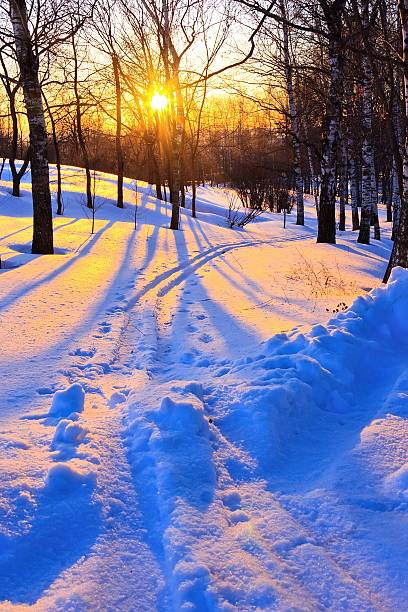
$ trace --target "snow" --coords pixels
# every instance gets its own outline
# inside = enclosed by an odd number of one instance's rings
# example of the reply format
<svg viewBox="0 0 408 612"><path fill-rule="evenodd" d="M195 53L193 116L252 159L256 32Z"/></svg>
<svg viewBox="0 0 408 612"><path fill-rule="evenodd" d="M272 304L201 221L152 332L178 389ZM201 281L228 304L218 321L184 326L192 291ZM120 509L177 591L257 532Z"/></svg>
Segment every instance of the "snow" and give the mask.
<svg viewBox="0 0 408 612"><path fill-rule="evenodd" d="M47 475L45 483L45 490L52 495L65 494L70 493L72 489L76 489L80 487L94 486L96 480L94 472L90 472L82 471L79 466L74 466L72 461L70 464L64 463L59 463L51 467Z"/></svg>
<svg viewBox="0 0 408 612"><path fill-rule="evenodd" d="M139 182L137 231L134 227L134 182L125 181L125 210L114 207L115 177L98 172L95 235L83 203L84 175L80 169L67 167L63 171L65 216L54 218L57 255L38 257L28 253L32 229L29 183L24 181L20 200L10 197L10 178L0 183L0 320L1 356L0 609L77 610L379 610L405 609L408 592L408 358L408 272L396 269L387 287L380 284L390 249L390 228L384 223L383 240L368 246L358 245L350 229L340 235L338 245L315 245L316 224L312 201L306 200L306 227L298 227L292 214L284 231L281 215L264 214L242 231L228 228L225 221L229 193L220 188L199 187L198 220L183 210L181 232L168 231L170 207L155 200L150 186Z"/></svg>
<svg viewBox="0 0 408 612"><path fill-rule="evenodd" d="M71 385L71 386L64 390L56 391L53 397L52 404L49 413L50 416L61 417L66 417L73 413L78 413L84 410L85 393L82 387L78 382Z"/></svg>

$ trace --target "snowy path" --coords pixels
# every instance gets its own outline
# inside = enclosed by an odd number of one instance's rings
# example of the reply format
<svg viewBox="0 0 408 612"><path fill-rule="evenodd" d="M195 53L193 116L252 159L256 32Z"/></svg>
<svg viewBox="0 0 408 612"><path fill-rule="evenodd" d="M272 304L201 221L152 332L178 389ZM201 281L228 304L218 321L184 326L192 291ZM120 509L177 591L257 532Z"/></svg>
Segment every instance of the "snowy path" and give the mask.
<svg viewBox="0 0 408 612"><path fill-rule="evenodd" d="M299 610L402 610L407 593L407 557L406 503L396 488L398 470L408 459L405 413L392 408L394 400L407 393L406 362L390 343L382 352L368 326L360 337L334 331L327 340L325 328L316 326L309 335L279 335L260 347L270 336L297 326L300 332L315 323L325 323L338 304L379 283L388 241L362 250L347 235L335 250L322 247L316 261L311 208L305 229L291 226L283 237L280 222L266 221L243 233L226 230L219 216L225 205L223 192L202 190L202 218L197 223L183 216L183 231L174 234L163 228L169 211L150 197L146 188L142 195L138 233L119 216L133 212L102 209L94 238L88 238L89 223L71 201L73 218L57 220L56 238L63 254L36 260L0 275L1 404L0 510L0 609L71 610ZM85 408L76 415L48 414L56 391L76 383L85 391ZM17 259L15 242L27 244L31 229L25 216L6 222L0 243ZM376 352L369 390L364 376L351 385L358 361L365 373L368 352ZM331 291L313 285L317 267L324 272ZM112 198L114 183L107 177L103 197ZM389 488L382 493L384 477Z"/></svg>
<svg viewBox="0 0 408 612"><path fill-rule="evenodd" d="M381 546L391 549L397 555L395 534L401 526L399 515L392 528L392 516L379 521L376 504L370 500L349 498L332 486L365 427L375 418L399 376L400 364L387 358L388 369L376 372L377 386L367 397L354 396L355 407L353 419L346 421L337 414L329 415L323 428L321 422L308 424L300 444L293 445L293 432L287 432L292 452L281 458L274 456L273 470L262 464L264 457L245 452L240 442L231 439L229 423L223 425L223 407L231 403L231 383L213 384L217 377L229 379L230 363L220 357L197 349L201 341L212 342L209 333L199 335L195 354L178 355L175 345L184 331L172 319L175 299L184 299L170 294L178 286L177 277L157 290L157 297L150 307L156 314L154 326L156 351L152 350L150 371L153 376L145 391L131 395L134 416L147 409L147 427L160 426L160 419L149 423L152 413L167 396L179 410L186 403L199 401L202 412L202 427L209 423L207 448L200 448L196 458L190 443L185 444L185 431L189 432L189 422L175 423L171 436L181 440L171 443L172 452L160 446L152 452L145 446L144 435L140 446L139 430L146 429L146 423L140 424L138 415L130 425L130 440L137 438L134 464L139 467L138 453L150 455L149 463L158 461L147 479L142 467L142 474L136 481L140 486L149 479L157 482L150 491L146 491L150 512L156 505L156 520L149 523L150 530L162 534L165 561L163 573L167 578L173 609L192 606L196 610L224 609L238 601L243 610L297 608L299 600L305 602L303 609L363 610L394 609L395 601L404 601L406 586L399 587L400 574L394 584L389 584L387 569L384 573ZM190 286L187 282L183 291L189 297L183 304L183 319L205 321L207 316L196 312L202 307L197 281L193 276ZM353 534L371 521L374 534L381 525L381 544L368 538L362 551L360 538ZM404 565L408 543L405 537L397 567ZM221 323L212 315L211 324L216 327ZM186 332L193 333L197 330L188 323ZM216 485L212 492L207 490L212 479ZM202 474L201 461L210 464ZM185 462L191 462L194 471L185 468ZM372 565L367 573L367 559ZM359 393L367 394L364 385ZM265 467L269 478L264 480ZM238 382L232 376L232 386Z"/></svg>

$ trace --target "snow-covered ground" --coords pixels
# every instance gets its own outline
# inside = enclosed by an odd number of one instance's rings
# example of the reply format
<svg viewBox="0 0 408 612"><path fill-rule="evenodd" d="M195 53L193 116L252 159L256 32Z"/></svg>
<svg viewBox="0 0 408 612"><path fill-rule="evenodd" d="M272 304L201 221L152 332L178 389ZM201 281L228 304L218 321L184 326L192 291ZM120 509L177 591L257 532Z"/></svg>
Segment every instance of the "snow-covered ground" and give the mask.
<svg viewBox="0 0 408 612"><path fill-rule="evenodd" d="M265 214L244 230L230 230L224 222L229 195L222 189L199 188L198 220L183 211L181 232L168 231L170 207L153 199L150 186L138 184L137 232L134 228L135 186L127 180L125 210L115 208L115 177L98 173L96 234L90 235L91 222L84 206L82 170L64 168L65 216L55 218L56 256L30 256L31 212L29 185L23 185L23 198L11 198L7 168L0 184L0 375L0 609L172 611L177 610L404 610L408 594L408 272L397 270L387 288L380 286L391 244L385 222L382 242L359 246L350 230L342 233L336 246L315 245L316 222L312 202L307 203L306 227L297 227L291 217L284 231L281 215Z"/></svg>

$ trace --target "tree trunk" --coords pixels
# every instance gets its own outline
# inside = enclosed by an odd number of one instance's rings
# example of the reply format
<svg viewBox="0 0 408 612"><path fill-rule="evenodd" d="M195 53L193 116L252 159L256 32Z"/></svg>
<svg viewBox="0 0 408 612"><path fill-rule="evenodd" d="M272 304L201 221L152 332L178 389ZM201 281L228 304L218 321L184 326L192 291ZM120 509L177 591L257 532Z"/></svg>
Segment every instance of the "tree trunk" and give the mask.
<svg viewBox="0 0 408 612"><path fill-rule="evenodd" d="M318 233L317 242L335 244L336 240L336 179L335 172L342 104L343 97L344 75L343 63L344 65L341 31L341 16L344 4L339 6L331 26L329 46L330 80L328 108L327 106L325 136L322 148L321 179L321 185L318 224Z"/></svg>
<svg viewBox="0 0 408 612"><path fill-rule="evenodd" d="M403 180L400 213L398 227L395 233L395 238L390 260L384 278L384 282L387 282L393 268L397 266L408 268L408 134L406 131L403 152ZM406 123L408 116L408 0L397 0L399 12L402 34L403 61L404 81L404 118Z"/></svg>
<svg viewBox="0 0 408 612"><path fill-rule="evenodd" d="M196 170L196 166L194 156L193 156L191 160L191 173L192 177L191 182L192 188L191 209L191 213L193 218L196 218L196 205L197 189Z"/></svg>
<svg viewBox="0 0 408 612"><path fill-rule="evenodd" d="M390 156L387 156L387 166L383 173L383 185L382 189L383 195L383 203L386 207L387 217L386 216L387 223L392 223L393 219L392 206L392 162L389 161L393 159L391 153Z"/></svg>
<svg viewBox="0 0 408 612"><path fill-rule="evenodd" d="M172 183L170 187L170 201L172 204L172 211L170 229L174 230L179 229L180 217L180 197L182 185L182 166L184 123L184 116L182 95L178 79L178 75L177 68L175 77L173 81L175 88L176 99L175 104L176 105L172 138L172 153L170 153L172 160Z"/></svg>
<svg viewBox="0 0 408 612"><path fill-rule="evenodd" d="M115 137L117 168L117 207L123 208L123 189L124 167L124 162L121 139L122 125L122 109L121 105L122 101L122 95L119 66L119 60L115 52L112 56L112 63L115 83L116 105L116 133Z"/></svg>
<svg viewBox="0 0 408 612"><path fill-rule="evenodd" d="M373 174L374 154L372 140L372 131L373 109L372 91L373 77L369 58L364 56L362 60L363 76L363 129L364 135L362 149L362 200L360 229L358 239L359 243L366 244L370 244L370 227L374 212L374 203L373 198L374 194L373 187L373 179L374 183ZM366 23L368 19L367 13L362 23Z"/></svg>
<svg viewBox="0 0 408 612"><path fill-rule="evenodd" d="M85 168L86 180L86 193L87 207L92 210L93 206L92 183L88 152L82 129L82 116L81 99L78 86L78 71L79 71L76 47L74 36L72 36L72 44L74 63L74 81L73 86L75 98L76 114L76 130L78 141L82 156L82 160Z"/></svg>
<svg viewBox="0 0 408 612"><path fill-rule="evenodd" d="M360 226L358 209L359 205L359 194L358 173L356 161L354 152L352 152L350 159L350 173L351 195L352 222L352 227L353 231L358 230ZM351 150L351 147L349 143L349 150Z"/></svg>
<svg viewBox="0 0 408 612"><path fill-rule="evenodd" d="M392 236L392 240L394 240L397 233L399 224L401 203L399 186L398 175L396 168L395 160L393 163L392 178L392 199L393 217Z"/></svg>
<svg viewBox="0 0 408 612"><path fill-rule="evenodd" d="M15 159L12 164L10 162L11 172L12 172L13 186L12 195L16 197L20 197L20 190L21 180L26 172L30 161L31 148L28 147L22 164L17 171L15 164Z"/></svg>
<svg viewBox="0 0 408 612"><path fill-rule="evenodd" d="M371 223L374 228L374 239L379 240L381 239L379 219L378 208L378 188L376 180L374 162L374 157L372 161L371 182L372 214L371 219Z"/></svg>
<svg viewBox="0 0 408 612"><path fill-rule="evenodd" d="M62 185L61 166L61 162L60 151L57 132L56 127L56 123L50 107L46 97L43 93L43 98L45 103L50 120L52 131L54 148L56 161L57 173L57 206L56 215L63 215L64 211L63 207L62 194Z"/></svg>
<svg viewBox="0 0 408 612"><path fill-rule="evenodd" d="M293 83L293 69L290 56L289 37L289 30L286 19L285 0L281 0L280 7L283 20L283 44L285 71L291 129L293 146L294 162L294 169L295 187L297 210L297 225L304 225L304 204L303 185L301 165L300 131L295 99Z"/></svg>
<svg viewBox="0 0 408 612"><path fill-rule="evenodd" d="M23 162L19 170L17 170L15 161L16 161L18 150L19 131L18 122L18 118L16 104L16 95L18 90L18 86L11 88L6 82L6 86L9 103L10 115L11 118L12 132L9 155L9 164L13 182L12 195L15 197L20 197L20 186L21 180L27 170L30 159L30 148L27 149Z"/></svg>
<svg viewBox="0 0 408 612"><path fill-rule="evenodd" d="M339 220L339 231L345 231L346 227L346 204L348 192L347 177L347 151L344 139L342 138L341 142L340 153L339 174L339 199L340 203Z"/></svg>
<svg viewBox="0 0 408 612"><path fill-rule="evenodd" d="M15 40L16 54L20 70L24 99L29 127L32 193L33 205L33 233L32 252L36 254L53 254L53 235L51 197L49 182L48 147L47 134L42 99L41 88L38 75L39 64L29 32L27 12L25 0L10 0L10 12Z"/></svg>

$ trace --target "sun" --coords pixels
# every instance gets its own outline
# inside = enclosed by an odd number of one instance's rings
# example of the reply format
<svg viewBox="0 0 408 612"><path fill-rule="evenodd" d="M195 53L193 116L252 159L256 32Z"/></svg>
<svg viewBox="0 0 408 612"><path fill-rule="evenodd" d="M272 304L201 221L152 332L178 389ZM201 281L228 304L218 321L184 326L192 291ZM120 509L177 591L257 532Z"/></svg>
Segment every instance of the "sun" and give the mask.
<svg viewBox="0 0 408 612"><path fill-rule="evenodd" d="M161 112L165 110L169 103L169 101L166 95L162 93L156 92L155 92L152 97L150 101L150 105L152 110L156 112Z"/></svg>

